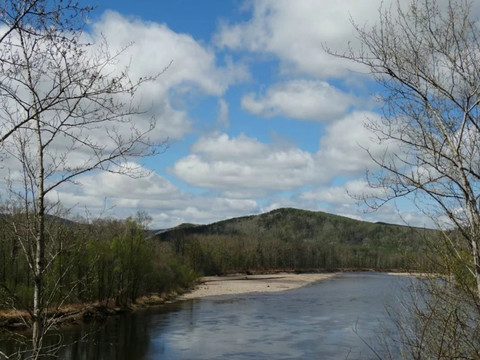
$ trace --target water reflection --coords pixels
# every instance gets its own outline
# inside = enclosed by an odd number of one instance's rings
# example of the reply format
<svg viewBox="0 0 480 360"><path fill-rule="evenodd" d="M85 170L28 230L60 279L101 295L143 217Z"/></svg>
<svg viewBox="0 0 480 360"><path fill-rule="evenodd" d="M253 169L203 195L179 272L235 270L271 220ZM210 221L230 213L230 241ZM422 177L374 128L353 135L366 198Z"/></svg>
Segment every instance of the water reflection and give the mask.
<svg viewBox="0 0 480 360"><path fill-rule="evenodd" d="M91 326L68 330L63 333L67 341L73 341L89 333L87 341L81 341L63 350L61 358L73 360L88 359L290 359L372 359L376 358L359 336L372 345L379 343L382 335L382 325L388 327L391 322L385 311L385 302L393 303L401 291L402 286L409 281L404 278L372 273L353 273L343 275L296 290L278 293L209 298L184 302L159 309L109 319L103 327L89 334L93 330Z"/></svg>

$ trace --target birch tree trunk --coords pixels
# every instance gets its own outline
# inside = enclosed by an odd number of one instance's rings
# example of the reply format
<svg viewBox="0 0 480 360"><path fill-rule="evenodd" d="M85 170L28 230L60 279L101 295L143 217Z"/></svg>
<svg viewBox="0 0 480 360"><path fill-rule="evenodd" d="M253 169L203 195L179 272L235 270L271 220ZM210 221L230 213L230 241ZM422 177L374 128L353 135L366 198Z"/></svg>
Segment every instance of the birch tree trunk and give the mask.
<svg viewBox="0 0 480 360"><path fill-rule="evenodd" d="M46 310L43 305L43 287L43 283L45 256L45 230L44 177L44 169L43 146L41 134L41 125L38 118L36 121L36 129L38 153L38 178L35 221L37 229L35 237L34 279L33 311L32 340L34 358L36 358L41 351L42 340L44 333L44 317Z"/></svg>

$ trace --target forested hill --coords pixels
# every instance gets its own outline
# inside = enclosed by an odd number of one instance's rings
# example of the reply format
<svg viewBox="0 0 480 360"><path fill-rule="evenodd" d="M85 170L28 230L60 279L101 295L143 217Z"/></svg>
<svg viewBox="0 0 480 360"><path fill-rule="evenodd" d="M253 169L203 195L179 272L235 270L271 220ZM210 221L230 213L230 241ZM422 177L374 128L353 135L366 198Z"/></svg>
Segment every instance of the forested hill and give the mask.
<svg viewBox="0 0 480 360"><path fill-rule="evenodd" d="M393 245L399 242L416 247L418 240L422 233L432 231L422 229L384 223L374 223L356 220L351 218L325 213L289 208L280 208L264 214L234 218L206 225L183 224L171 229L165 230L156 234L160 240L172 240L179 236L194 235L239 235L271 237L286 241L307 240L325 240L353 244L374 243L378 245L382 243Z"/></svg>
<svg viewBox="0 0 480 360"><path fill-rule="evenodd" d="M305 268L370 268L381 269L418 267L417 255L426 247L425 239L438 235L434 230L423 229L382 223L372 223L320 212L283 208L263 214L230 219L207 225L198 225L186 224L155 234L159 240L171 242L178 253L189 258L196 269L209 273L219 273L237 270L259 270L271 268L301 269ZM214 261L210 265L203 262Z"/></svg>

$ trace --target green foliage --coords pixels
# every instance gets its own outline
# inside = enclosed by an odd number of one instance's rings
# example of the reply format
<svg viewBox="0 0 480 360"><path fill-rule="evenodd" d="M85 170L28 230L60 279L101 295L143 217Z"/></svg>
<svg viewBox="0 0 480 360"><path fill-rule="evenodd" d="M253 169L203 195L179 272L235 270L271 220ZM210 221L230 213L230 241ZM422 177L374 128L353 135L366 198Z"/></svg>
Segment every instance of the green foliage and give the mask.
<svg viewBox="0 0 480 360"><path fill-rule="evenodd" d="M341 268L364 269L402 269L421 268L420 258L426 246L425 238L438 237L436 231L393 225L368 223L330 214L293 209L279 209L265 214L237 218L206 225L191 227L178 227L158 234L157 238L172 245L178 255L182 257L195 270L208 275L235 272L275 270L294 270L303 271L317 269L336 269Z"/></svg>
<svg viewBox="0 0 480 360"><path fill-rule="evenodd" d="M453 258L453 275L455 279L456 284L469 289L474 294L476 287L476 281L475 277L471 271L474 267L473 261L470 252L464 250L458 253L458 257Z"/></svg>
<svg viewBox="0 0 480 360"><path fill-rule="evenodd" d="M50 235L47 250L50 254L54 254L53 260L48 266L44 278L44 285L49 307L71 303L98 301L108 302L113 299L118 305L125 305L136 300L140 296L152 293L163 293L190 286L196 279L197 275L190 266L177 256L171 245L166 246L146 236L145 217L135 219L129 218L123 221L109 220L99 220L89 224L77 223L51 218L46 226ZM9 308L14 303L21 308L31 307L33 284L33 277L14 233L8 226L2 226L0 232L0 259L5 259L0 265L0 307Z"/></svg>
<svg viewBox="0 0 480 360"><path fill-rule="evenodd" d="M50 307L63 303L99 301L105 302L114 301L121 306L135 301L142 294L176 291L193 283L200 274L208 275L235 272L259 272L272 270L305 271L321 269L390 269L423 268L424 249L428 244L423 239L437 236L434 231L391 225L367 223L328 214L292 209L279 209L266 214L232 219L209 225L195 226L185 225L162 233L156 237L149 237L145 225L148 219L145 215L135 219L130 218L123 221L111 220L100 220L87 224L50 218L46 224L49 236L47 250L51 254L56 254L45 274L45 286ZM31 298L33 278L17 239L18 229L22 229L22 215L15 219L17 236L8 225L0 228L0 284L11 292L2 292L3 304L7 304L16 298L28 306ZM468 278L459 266L458 276ZM24 228L26 238L29 234L28 227Z"/></svg>

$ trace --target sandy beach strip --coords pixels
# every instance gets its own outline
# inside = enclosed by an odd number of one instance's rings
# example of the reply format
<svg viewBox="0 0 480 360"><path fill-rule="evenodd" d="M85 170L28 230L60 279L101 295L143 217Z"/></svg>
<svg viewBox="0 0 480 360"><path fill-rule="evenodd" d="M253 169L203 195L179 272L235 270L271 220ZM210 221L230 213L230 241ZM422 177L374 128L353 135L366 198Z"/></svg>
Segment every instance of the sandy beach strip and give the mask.
<svg viewBox="0 0 480 360"><path fill-rule="evenodd" d="M387 272L388 275L397 276L411 277L422 278L432 278L438 277L443 275L417 272Z"/></svg>
<svg viewBox="0 0 480 360"><path fill-rule="evenodd" d="M299 288L314 282L330 278L336 275L336 273L320 273L300 274L282 273L280 274L256 275L222 276L215 276L205 277L201 279L201 283L194 288L191 292L181 295L179 300L186 300L200 298L209 296L232 295L252 293L277 292Z"/></svg>

